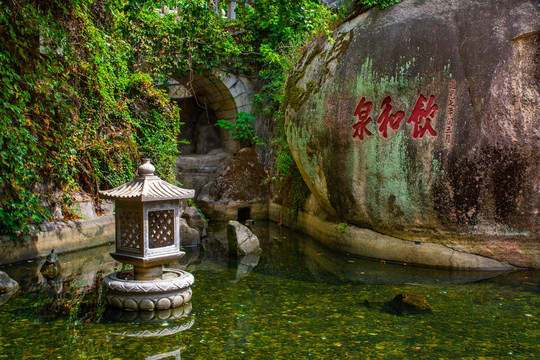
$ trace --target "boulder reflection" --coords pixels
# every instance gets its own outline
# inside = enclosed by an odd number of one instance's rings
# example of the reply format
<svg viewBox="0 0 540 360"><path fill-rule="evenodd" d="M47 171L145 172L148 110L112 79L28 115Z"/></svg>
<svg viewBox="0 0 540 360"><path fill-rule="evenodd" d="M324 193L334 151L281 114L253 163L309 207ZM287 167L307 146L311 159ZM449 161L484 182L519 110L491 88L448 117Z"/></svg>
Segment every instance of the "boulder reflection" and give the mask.
<svg viewBox="0 0 540 360"><path fill-rule="evenodd" d="M400 285L411 284L454 285L474 282L494 278L512 271L461 271L429 268L375 261L371 259L364 259L345 255L334 252L314 241L299 241L299 248L306 256L306 264L315 277L321 279L331 277L340 282L349 282L374 285Z"/></svg>

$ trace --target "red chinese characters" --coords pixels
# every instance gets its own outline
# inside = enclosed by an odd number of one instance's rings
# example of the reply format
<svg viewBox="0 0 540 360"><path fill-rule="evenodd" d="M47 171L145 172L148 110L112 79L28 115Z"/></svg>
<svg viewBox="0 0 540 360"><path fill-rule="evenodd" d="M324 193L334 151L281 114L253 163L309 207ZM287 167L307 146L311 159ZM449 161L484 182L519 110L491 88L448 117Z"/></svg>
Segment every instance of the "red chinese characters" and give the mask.
<svg viewBox="0 0 540 360"><path fill-rule="evenodd" d="M422 95L419 95L415 106L406 123L413 125L413 139L419 139L423 138L426 132L433 137L438 136L431 125L439 107L435 104L435 98L432 94L428 99ZM391 97L387 96L382 102L380 108L380 114L375 122L378 124L378 131L385 140L388 136L388 129L397 131L406 115L403 111L399 111L392 113ZM362 141L366 138L372 136L371 132L367 127L371 121L370 114L373 104L369 102L363 97L355 110L354 115L359 120L352 126L354 130L353 138L357 137Z"/></svg>
<svg viewBox="0 0 540 360"><path fill-rule="evenodd" d="M370 131L365 128L371 122L371 118L368 116L371 111L372 107L372 102L365 102L365 98L362 98L355 111L354 116L358 117L358 121L353 127L354 131L353 138L357 137L361 140L364 140L364 132L368 137L372 135Z"/></svg>
<svg viewBox="0 0 540 360"><path fill-rule="evenodd" d="M377 120L377 124L381 124L380 125L378 130L385 139L387 138L387 132L389 127L393 130L398 130L399 126L405 115L403 111L399 111L392 115L391 112L393 107L390 105L391 99L388 95L383 101L380 108L383 111Z"/></svg>
<svg viewBox="0 0 540 360"><path fill-rule="evenodd" d="M412 134L413 139L422 138L427 131L431 136L435 137L437 135L430 124L434 117L439 107L434 103L435 98L432 94L429 99L429 100L422 95L420 95L417 101L413 111L406 124L414 123L413 136ZM425 124L422 126L422 122Z"/></svg>

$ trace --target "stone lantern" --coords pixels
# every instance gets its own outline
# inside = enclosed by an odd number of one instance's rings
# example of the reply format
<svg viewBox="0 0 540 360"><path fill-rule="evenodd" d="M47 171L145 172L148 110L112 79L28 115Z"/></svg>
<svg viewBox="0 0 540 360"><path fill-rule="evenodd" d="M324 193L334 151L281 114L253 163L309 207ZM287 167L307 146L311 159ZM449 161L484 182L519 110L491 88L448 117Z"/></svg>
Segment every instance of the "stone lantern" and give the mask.
<svg viewBox="0 0 540 360"><path fill-rule="evenodd" d="M181 212L179 199L193 198L195 191L177 187L166 182L154 175L155 167L145 158L142 165L138 169L138 175L132 181L113 189L99 192L103 198L115 200L116 244L116 251L110 254L114 259L123 263L133 265L133 272L123 271L107 276L104 281L107 291L109 303L117 307L134 310L164 309L178 306L188 301L191 297L191 291L189 287L193 282L193 276L187 272L171 269L163 270L163 265L181 258L184 254L180 249L180 224ZM159 296L160 288L163 296Z"/></svg>

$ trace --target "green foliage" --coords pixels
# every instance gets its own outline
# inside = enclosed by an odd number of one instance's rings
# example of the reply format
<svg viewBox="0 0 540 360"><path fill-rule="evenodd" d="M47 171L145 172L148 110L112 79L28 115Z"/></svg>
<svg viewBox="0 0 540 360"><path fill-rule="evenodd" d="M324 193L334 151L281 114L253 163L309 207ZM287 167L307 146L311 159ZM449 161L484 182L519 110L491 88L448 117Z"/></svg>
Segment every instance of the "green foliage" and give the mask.
<svg viewBox="0 0 540 360"><path fill-rule="evenodd" d="M308 41L319 35L328 33L332 23L338 17L318 1L312 0L255 0L255 9L265 9L261 11L255 11L253 7L239 4L238 9L238 18L245 23L245 31L243 37L248 55L245 62L254 66L262 83L262 88L254 98L255 111L271 116L275 124L272 144L276 156L274 164L273 179L277 180L276 188L283 193L284 203L292 208L295 212L299 210L309 194L309 190L305 184L296 166L285 137L283 118L281 107L285 96L285 85L288 73L292 68Z"/></svg>
<svg viewBox="0 0 540 360"><path fill-rule="evenodd" d="M276 153L276 157L275 166L277 170L277 175L279 176L286 177L290 175L292 171L296 166L288 145L285 146L277 147Z"/></svg>
<svg viewBox="0 0 540 360"><path fill-rule="evenodd" d="M196 208L199 213L205 221L206 222L210 221L209 220L204 213L200 208L191 197L190 199L189 197L188 202L189 206L194 207Z"/></svg>
<svg viewBox="0 0 540 360"><path fill-rule="evenodd" d="M255 121L255 117L245 112L241 112L236 114L236 121L234 122L227 120L221 119L217 121L217 125L226 130L233 136L234 140L239 142L242 147L258 145L263 144L259 137L255 133L254 127Z"/></svg>
<svg viewBox="0 0 540 360"><path fill-rule="evenodd" d="M52 216L45 205L56 202L61 204L65 219L76 217L68 208L72 200L70 193L83 191L96 196L98 189L120 185L131 178L141 156L146 155L151 157L164 178L174 181L171 158L175 157L180 123L178 109L172 106L164 91L155 88L149 76L136 70L132 62L136 52L126 40L123 31L128 18L120 11L123 5L120 1L99 1L81 0L68 2L61 0L43 2L10 0L4 3L0 13L0 116L0 234L25 233L29 231L28 223L40 223Z"/></svg>
<svg viewBox="0 0 540 360"><path fill-rule="evenodd" d="M383 9L385 9L402 1L400 0L350 0L349 4L354 2L357 6L363 9L368 9L372 7L379 6Z"/></svg>
<svg viewBox="0 0 540 360"><path fill-rule="evenodd" d="M237 43L238 37L233 35L240 31L240 27L215 14L208 4L206 0L180 0L158 1L130 0L124 9L127 13L129 21L125 21L120 27L125 36L126 41L132 46L133 51L131 60L134 68L152 74L158 80L163 82L174 75L183 76L194 72L205 73L216 67L226 66L234 71L241 63L238 58L242 51L242 46ZM156 11L166 5L175 11Z"/></svg>
<svg viewBox="0 0 540 360"><path fill-rule="evenodd" d="M254 0L254 7L239 3L237 12L245 30L241 38L246 52L245 63L253 65L263 84L261 91L255 98L255 104L258 110L276 116L280 116L278 110L283 101L284 95L284 87L288 72L300 54L305 44L315 36L325 32L336 16L316 0Z"/></svg>
<svg viewBox="0 0 540 360"><path fill-rule="evenodd" d="M342 223L344 222L340 223L339 223L338 227L338 231L341 233L344 233L346 229L347 225L347 223Z"/></svg>
<svg viewBox="0 0 540 360"><path fill-rule="evenodd" d="M292 186L291 185L292 204L291 209L296 213L301 210L305 202L310 195L310 191L300 174L298 169L296 167L293 173L290 174L289 178L291 182Z"/></svg>
<svg viewBox="0 0 540 360"><path fill-rule="evenodd" d="M29 294L32 303L37 304L26 309L35 317L50 319L62 316L66 320L65 324L68 328L81 323L87 323L97 321L101 318L106 308L106 302L105 293L102 281L104 275L103 270L99 270L97 274L95 283L90 284L86 284L87 280L77 276L55 284L46 284L39 291ZM63 289L58 292L59 288Z"/></svg>

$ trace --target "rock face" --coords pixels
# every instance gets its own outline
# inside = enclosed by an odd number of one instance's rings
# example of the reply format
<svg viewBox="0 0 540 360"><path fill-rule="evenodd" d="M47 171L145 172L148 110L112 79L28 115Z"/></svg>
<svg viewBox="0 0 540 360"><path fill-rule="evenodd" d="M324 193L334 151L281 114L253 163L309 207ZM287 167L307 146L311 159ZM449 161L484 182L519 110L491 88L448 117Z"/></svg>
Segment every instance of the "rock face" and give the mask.
<svg viewBox="0 0 540 360"><path fill-rule="evenodd" d="M199 195L198 202L202 210L210 219L220 221L238 219L242 217L254 219L266 219L268 214L268 187L266 183L266 174L259 158L254 150L250 148L244 148L239 150L236 156L220 175L212 182L204 187ZM243 212L248 214L243 216Z"/></svg>
<svg viewBox="0 0 540 360"><path fill-rule="evenodd" d="M114 216L110 215L108 216L101 216L93 220L80 220L64 222L49 222L40 224L41 232L16 242L11 241L8 236L0 236L0 264L10 264L45 256L49 254L52 247L58 253L63 253L103 245L109 243L114 240L115 235Z"/></svg>
<svg viewBox="0 0 540 360"><path fill-rule="evenodd" d="M225 170L211 185L209 191L210 197L215 200L248 201L266 201L268 190L265 181L266 178L264 169L255 151L251 148L244 148L239 151L237 155Z"/></svg>
<svg viewBox="0 0 540 360"><path fill-rule="evenodd" d="M189 226L187 220L184 218L180 218L180 237L182 246L195 246L199 244L201 239L201 235L198 230Z"/></svg>
<svg viewBox="0 0 540 360"><path fill-rule="evenodd" d="M540 248L538 236L540 147L540 13L538 1L529 0L430 0L407 0L384 11L374 9L342 25L332 36L333 42L322 39L312 44L297 65L288 82L285 109L286 133L293 155L303 177L313 194L329 216L352 225L403 239L441 243L456 250L485 256L520 266L540 268Z"/></svg>
<svg viewBox="0 0 540 360"><path fill-rule="evenodd" d="M205 125L198 128L196 132L196 154L206 154L213 150L221 148L221 141L218 129L213 125Z"/></svg>
<svg viewBox="0 0 540 360"><path fill-rule="evenodd" d="M71 206L71 210L80 217L85 220L91 220L97 218L94 203L91 197L84 193L78 193L74 195L75 203Z"/></svg>
<svg viewBox="0 0 540 360"><path fill-rule="evenodd" d="M228 224L227 231L227 235L229 247L229 254L231 255L240 257L251 254L259 254L263 251L261 250L258 238L245 226L236 221L231 220Z"/></svg>
<svg viewBox="0 0 540 360"><path fill-rule="evenodd" d="M215 149L204 155L200 154L193 154L183 155L176 159L176 166L175 171L177 180L187 188L195 189L197 197L198 197L203 186L213 181L221 174L232 159L233 155L222 149Z"/></svg>

